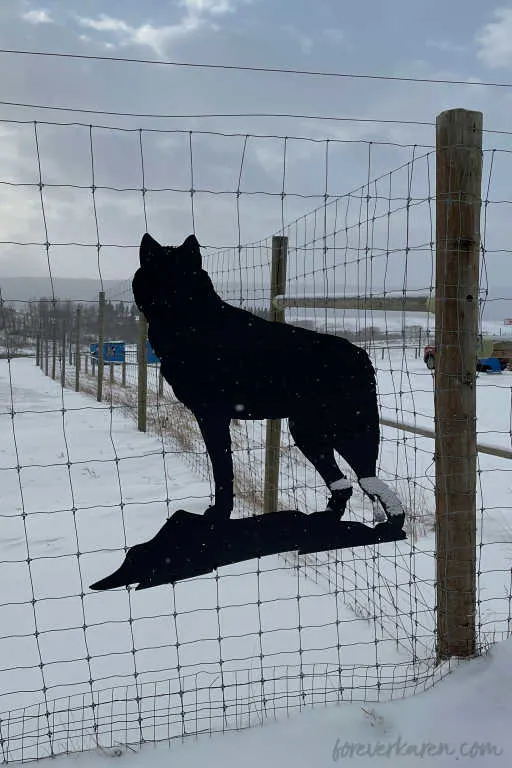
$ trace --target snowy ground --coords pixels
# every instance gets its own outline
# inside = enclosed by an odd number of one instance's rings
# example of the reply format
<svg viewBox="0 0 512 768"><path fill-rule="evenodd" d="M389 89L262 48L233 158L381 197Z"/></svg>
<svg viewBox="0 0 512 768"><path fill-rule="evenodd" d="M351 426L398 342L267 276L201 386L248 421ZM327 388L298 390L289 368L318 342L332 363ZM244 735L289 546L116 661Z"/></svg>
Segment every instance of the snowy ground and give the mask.
<svg viewBox="0 0 512 768"><path fill-rule="evenodd" d="M171 512L180 507L199 512L210 502L210 483L201 480L156 437L139 434L126 413L70 391L47 379L31 360L0 361L0 481L2 491L0 561L0 713L11 713L0 721L0 753L5 760L19 759L23 729L26 758L37 748L29 732L48 727L48 709L61 736L55 751L66 749L65 733L72 749L94 747L93 728L100 721L103 740L114 712L113 741L137 741L137 730L149 740L258 723L268 714L265 701L271 701L278 717L307 705L345 699L343 706L303 714L281 726L268 725L254 733L234 734L198 745L191 742L179 747L180 766L207 761L231 759L237 749L248 764L255 749L271 764L281 764L286 743L296 764L330 764L335 740L350 731L350 741L407 739L458 742L458 731L448 735L441 708L432 698L441 688L417 697L412 708L398 702L378 706L377 715L367 715L351 701L373 701L414 692L414 675L426 681L429 672L410 665L412 657L429 660L433 646L434 540L428 529L420 531L419 539L379 548L379 558L347 553L342 564L318 560L319 580L306 579L293 559L269 558L220 570L220 574L145 592L91 593L87 586L119 565L125 546L151 537ZM510 624L511 484L509 460L480 455L479 508L479 620L482 633L507 633ZM376 353L383 416L432 427L432 378L420 358L394 350ZM433 442L424 437L408 437L385 428L380 470L394 479L398 472L413 505L420 500L432 512ZM512 374L478 376L479 440L509 448ZM460 700L470 702L470 682L483 675L489 660L480 660L468 676ZM492 738L474 725L467 734L482 741ZM332 571L348 579L333 591ZM151 751L152 760L169 760L166 750ZM88 698L94 693L99 703L95 718ZM65 720L71 695L73 728ZM425 720L428 707L435 708L437 719ZM350 513L357 517L361 507L356 497ZM37 754L48 754L43 737ZM305 744L312 729L321 736Z"/></svg>
<svg viewBox="0 0 512 768"><path fill-rule="evenodd" d="M288 765L297 768L327 767L339 765L367 767L379 765L447 767L467 764L487 768L510 766L512 757L512 735L510 727L512 708L510 693L512 685L512 640L507 640L493 647L489 654L460 666L434 688L412 698L375 705L339 704L300 713L244 731L176 741L137 749L126 749L121 745L114 749L61 758L58 764L64 768L105 768L112 765L112 755L118 755L123 768L140 768L149 764L154 768L166 768L171 764L186 768L208 765L214 768L243 764L245 768L281 768Z"/></svg>
<svg viewBox="0 0 512 768"><path fill-rule="evenodd" d="M325 698L326 679L333 675L349 696L362 697L369 678L374 680L376 660L383 664L378 673L385 687L413 684L408 657L398 652L394 643L381 637L377 648L375 629L344 606L342 592L334 596L325 586L303 578L298 569L275 557L223 569L221 574L143 592L93 593L87 586L119 565L126 546L152 537L170 512L184 505L191 511L202 511L209 501L210 485L194 477L175 454L162 452L162 442L137 432L131 419L117 409L64 389L44 376L31 359L0 363L0 458L2 489L2 539L0 555L0 712L7 713L0 724L5 760L19 757L20 733L44 728L46 710L67 734L65 697L72 695L71 707L83 713L82 723L91 712L84 699L94 691L104 710L113 697L122 702L138 695L144 707L167 696L163 726L152 711L143 713L152 737L189 730L222 727L223 711L231 723L258 721L267 698L283 709ZM83 725L87 745L91 747L91 733ZM136 679L139 691L127 690ZM42 708L29 706L42 701ZM403 673L394 668L402 663Z"/></svg>

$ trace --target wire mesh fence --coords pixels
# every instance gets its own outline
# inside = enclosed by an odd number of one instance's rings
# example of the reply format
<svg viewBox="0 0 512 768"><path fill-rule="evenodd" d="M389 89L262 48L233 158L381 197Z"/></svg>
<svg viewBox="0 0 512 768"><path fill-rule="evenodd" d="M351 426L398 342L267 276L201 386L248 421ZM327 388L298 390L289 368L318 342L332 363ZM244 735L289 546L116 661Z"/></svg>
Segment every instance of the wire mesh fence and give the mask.
<svg viewBox="0 0 512 768"><path fill-rule="evenodd" d="M242 135L195 131L133 131L89 125L3 121L2 125L32 161L7 171L0 184L2 205L23 208L25 218L8 223L0 247L10 258L44 265L49 279L45 295L32 301L2 292L0 323L2 329L0 467L3 494L0 575L7 587L0 602L0 747L5 763L100 746L104 748L249 726L267 717L320 703L391 698L424 689L450 668L436 665L436 580L434 404L435 373L425 365L424 346L434 345L436 177L434 144ZM196 423L161 376L158 361L147 364L137 347L138 322L128 279L109 288L113 274L133 275L141 232L150 230L172 245L194 230L203 246L203 264L223 300L268 318L271 307L272 234L288 238L286 286L282 302L288 323L348 338L367 349L377 373L382 438L378 474L395 489L406 506L408 541L299 556L293 553L223 568L208 576L145 592L91 593L87 586L118 563L129 546L149 538L178 507L200 512L212 501L211 467ZM478 441L491 449L477 458L477 624L479 648L510 632L511 592L508 473L512 431L512 387L506 370L500 375L477 373ZM505 191L510 151L484 147L479 331L488 354L507 358L506 327L501 324L511 294L502 278L509 253L510 202ZM264 509L266 426L262 421L234 420L231 427L235 473L235 516L258 514ZM280 436L279 509L324 510L327 491L314 469L304 459L283 423ZM106 346L123 343L122 359L113 363L90 349L101 338L98 303L89 295L65 302L57 278L69 262L82 265L82 271L105 296L103 330ZM373 524L375 509L355 484L346 517ZM363 183L347 193L344 180L356 170ZM146 380L142 401L139 387L141 366ZM98 363L105 364L98 392ZM143 404L146 432L138 425Z"/></svg>

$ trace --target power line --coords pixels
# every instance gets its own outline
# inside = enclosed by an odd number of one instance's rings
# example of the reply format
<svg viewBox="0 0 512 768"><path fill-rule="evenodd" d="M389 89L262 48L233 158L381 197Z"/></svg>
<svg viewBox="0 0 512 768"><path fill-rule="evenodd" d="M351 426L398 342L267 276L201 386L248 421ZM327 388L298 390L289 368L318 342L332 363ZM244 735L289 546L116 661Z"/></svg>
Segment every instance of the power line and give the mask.
<svg viewBox="0 0 512 768"><path fill-rule="evenodd" d="M473 80L460 80L437 78L424 78L396 75L383 75L360 73L349 73L328 71L306 70L287 68L188 62L165 60L78 54L55 52L0 49L0 54L42 57L50 57L62 59L126 63L165 66L180 68L221 70L276 74L286 74L304 76L349 79L361 79L383 81L408 82L422 84L470 85L500 88L512 88L512 82L497 82Z"/></svg>

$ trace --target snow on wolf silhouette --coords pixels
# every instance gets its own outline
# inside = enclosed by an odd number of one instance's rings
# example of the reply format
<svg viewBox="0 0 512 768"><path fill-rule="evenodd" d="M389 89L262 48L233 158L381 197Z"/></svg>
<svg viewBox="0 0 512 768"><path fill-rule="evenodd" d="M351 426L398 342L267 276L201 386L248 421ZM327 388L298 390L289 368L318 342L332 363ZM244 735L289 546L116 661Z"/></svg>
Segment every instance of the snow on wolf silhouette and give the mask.
<svg viewBox="0 0 512 768"><path fill-rule="evenodd" d="M375 373L367 353L344 338L268 321L222 301L202 265L200 245L192 234L178 247L162 246L146 233L140 243L140 266L133 278L133 292L136 304L147 319L149 342L161 361L161 371L179 400L191 410L197 420L212 465L215 488L214 504L205 511L205 515L215 521L228 520L233 507L233 468L229 427L231 419L261 419L288 418L290 432L297 446L322 477L330 494L324 514L340 519L352 492L352 485L336 462L335 451L341 455L354 471L361 489L373 501L378 500L390 522L403 523L403 507L397 495L376 474L379 443L379 420Z"/></svg>

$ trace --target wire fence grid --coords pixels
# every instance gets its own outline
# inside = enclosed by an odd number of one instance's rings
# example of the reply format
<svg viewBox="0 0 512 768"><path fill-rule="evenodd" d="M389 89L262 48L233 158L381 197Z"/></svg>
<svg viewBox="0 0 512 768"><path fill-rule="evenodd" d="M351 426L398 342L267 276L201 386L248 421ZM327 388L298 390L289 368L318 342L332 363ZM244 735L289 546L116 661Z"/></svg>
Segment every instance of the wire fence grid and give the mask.
<svg viewBox="0 0 512 768"><path fill-rule="evenodd" d="M97 747L112 748L248 726L316 703L370 701L408 695L431 685L452 667L435 665L436 585L434 442L413 430L433 430L434 377L423 360L423 347L434 342L433 313L325 307L327 297L422 297L431 309L435 282L435 148L426 144L230 134L207 131L133 130L78 124L2 121L0 127L14 142L27 162L7 169L0 183L0 205L24 213L6 223L0 252L25 264L45 265L48 290L34 301L9 295L9 281L3 287L0 313L3 353L0 362L0 475L3 489L0 579L7 586L0 601L0 751L5 763ZM406 508L408 541L297 557L295 552L225 568L209 576L145 592L90 593L87 585L116 567L128 546L151 537L177 507L201 512L212 499L211 469L196 423L159 374L158 364L147 365L146 433L138 433L137 322L129 280L109 283L116 273L134 274L139 238L144 230L173 245L194 230L202 244L204 265L223 300L265 316L269 309L272 233L288 237L286 292L299 306L286 308L286 322L349 338L369 351L377 373L382 435L378 474L397 490ZM508 459L480 453L478 463L478 648L510 633L512 590ZM506 341L502 320L511 294L502 278L510 252L510 205L504 191L512 154L507 149L484 147L479 330L495 343ZM261 513L263 505L265 422L232 422L236 516ZM326 491L312 467L305 461L282 424L278 505L309 512L325 509ZM512 437L512 383L506 370L501 376L477 374L478 439L498 448L510 448ZM105 341L125 341L125 363L106 365L98 403L98 370L88 344L98 339L97 290L106 292ZM70 262L95 281L80 299L64 301L59 276ZM345 515L372 525L375 510L356 487ZM363 183L346 193L343 180L357 172ZM414 431L388 426L399 421Z"/></svg>

